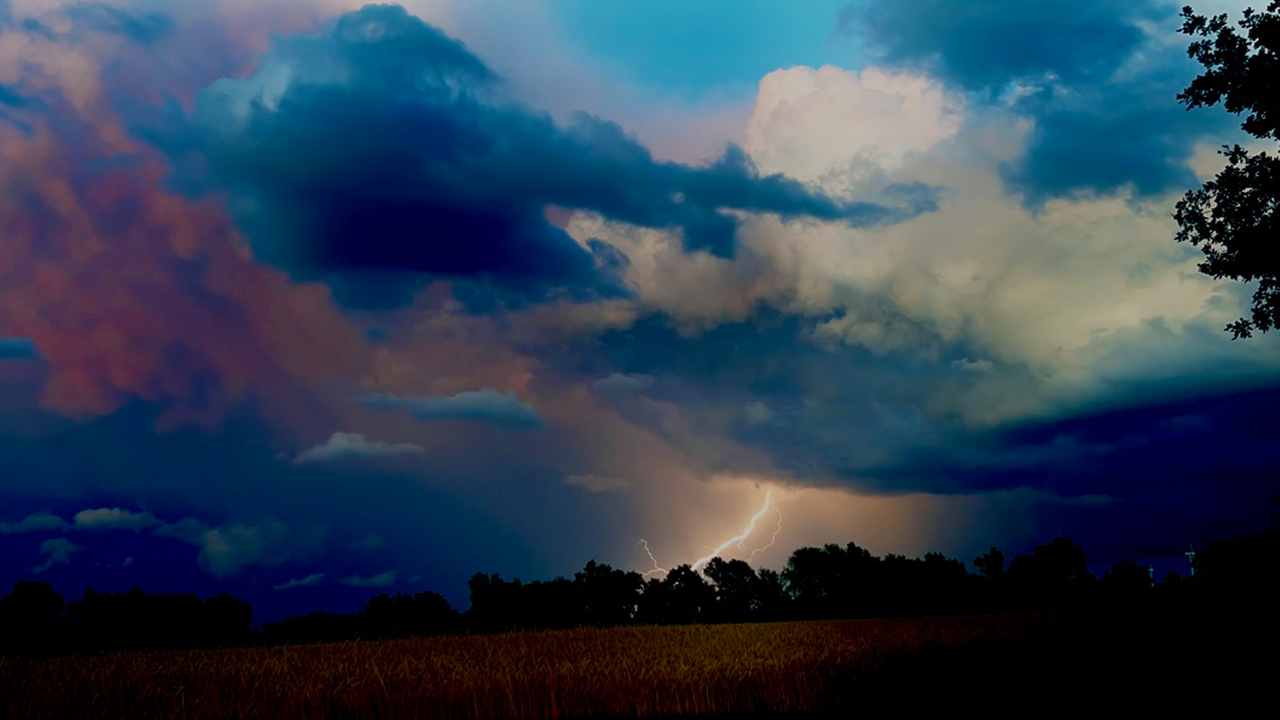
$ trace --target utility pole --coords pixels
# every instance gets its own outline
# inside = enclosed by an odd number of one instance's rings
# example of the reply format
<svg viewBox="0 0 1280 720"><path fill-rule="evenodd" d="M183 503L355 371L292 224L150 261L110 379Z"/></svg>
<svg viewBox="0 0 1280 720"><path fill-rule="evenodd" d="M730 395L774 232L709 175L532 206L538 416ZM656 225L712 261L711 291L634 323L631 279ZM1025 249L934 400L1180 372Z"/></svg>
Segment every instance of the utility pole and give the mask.
<svg viewBox="0 0 1280 720"><path fill-rule="evenodd" d="M1194 547L1189 539L1188 541L1189 551L1183 554L1187 556L1190 567L1190 574L1193 578L1196 572Z"/></svg>

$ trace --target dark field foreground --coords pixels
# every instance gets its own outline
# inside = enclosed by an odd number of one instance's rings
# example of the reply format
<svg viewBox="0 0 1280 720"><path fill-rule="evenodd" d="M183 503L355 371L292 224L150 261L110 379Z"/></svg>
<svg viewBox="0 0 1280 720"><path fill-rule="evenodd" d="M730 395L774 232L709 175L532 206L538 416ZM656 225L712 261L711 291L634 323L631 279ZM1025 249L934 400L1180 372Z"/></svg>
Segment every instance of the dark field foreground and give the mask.
<svg viewBox="0 0 1280 720"><path fill-rule="evenodd" d="M1236 618L1228 626L1208 618L1091 616L989 616L985 617L569 630L344 644L0 661L0 718L351 717L542 718L550 717L727 715L740 716L891 714L931 708L994 710L1039 716L1079 708L1186 709L1196 703L1230 715L1258 699L1275 681L1275 645Z"/></svg>

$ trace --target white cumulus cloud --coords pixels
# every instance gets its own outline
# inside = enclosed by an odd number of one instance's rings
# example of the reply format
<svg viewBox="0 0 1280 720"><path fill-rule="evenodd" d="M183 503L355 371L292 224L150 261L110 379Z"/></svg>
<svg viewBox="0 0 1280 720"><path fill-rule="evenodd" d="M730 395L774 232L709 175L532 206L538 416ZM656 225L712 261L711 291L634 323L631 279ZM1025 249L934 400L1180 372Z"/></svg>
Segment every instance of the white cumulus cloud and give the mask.
<svg viewBox="0 0 1280 720"><path fill-rule="evenodd" d="M869 68L860 73L828 65L817 69L799 66L772 72L760 80L754 113L747 126L745 147L763 173L782 173L806 182L820 182L826 190L848 195L853 186L840 175L863 175L876 169L900 166L908 154L922 152L955 135L961 124L964 101L946 91L942 84L927 77Z"/></svg>

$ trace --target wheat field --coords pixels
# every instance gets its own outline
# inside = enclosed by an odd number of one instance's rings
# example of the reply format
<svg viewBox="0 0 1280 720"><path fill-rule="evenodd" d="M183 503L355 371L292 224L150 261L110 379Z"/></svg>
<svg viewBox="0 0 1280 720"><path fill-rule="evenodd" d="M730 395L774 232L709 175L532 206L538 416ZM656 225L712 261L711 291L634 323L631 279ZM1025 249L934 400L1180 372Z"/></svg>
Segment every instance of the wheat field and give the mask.
<svg viewBox="0 0 1280 720"><path fill-rule="evenodd" d="M239 717L300 718L506 718L629 717L830 712L852 707L880 692L899 692L921 678L982 656L974 648L1032 636L1053 622L1025 617L988 617L562 630L335 644L0 661L0 715L10 718L216 718Z"/></svg>

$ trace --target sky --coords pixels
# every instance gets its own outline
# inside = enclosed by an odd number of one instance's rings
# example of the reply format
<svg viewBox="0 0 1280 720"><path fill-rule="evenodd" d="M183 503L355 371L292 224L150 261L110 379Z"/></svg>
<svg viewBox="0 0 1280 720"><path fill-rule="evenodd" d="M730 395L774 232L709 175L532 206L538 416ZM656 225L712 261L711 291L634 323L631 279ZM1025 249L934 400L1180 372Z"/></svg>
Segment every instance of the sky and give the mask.
<svg viewBox="0 0 1280 720"><path fill-rule="evenodd" d="M1173 204L1221 168L1220 145L1249 140L1221 107L1187 111L1175 98L1196 74L1174 3L863 0L603 3L586 0L416 0L368 7L348 0L0 0L0 586L40 578L74 600L84 589L229 592L252 602L261 621L315 609L354 611L373 593L435 591L465 610L468 578L478 571L529 580L571 575L590 559L644 572L720 554L778 570L797 546L854 542L876 554L939 551L968 562L994 545L1010 557L1063 534L1084 546L1098 571L1123 558L1186 573L1186 547L1274 525L1280 336L1233 340L1223 327L1247 313L1252 287L1199 274L1199 250L1174 242ZM1243 6L1217 0L1196 11L1239 13Z"/></svg>

